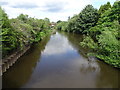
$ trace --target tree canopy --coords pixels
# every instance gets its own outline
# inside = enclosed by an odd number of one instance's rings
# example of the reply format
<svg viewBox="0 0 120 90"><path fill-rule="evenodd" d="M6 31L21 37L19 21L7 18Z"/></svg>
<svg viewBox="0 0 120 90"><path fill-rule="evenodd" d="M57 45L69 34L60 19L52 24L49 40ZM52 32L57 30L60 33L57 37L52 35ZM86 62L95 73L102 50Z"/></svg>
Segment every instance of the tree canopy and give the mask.
<svg viewBox="0 0 120 90"><path fill-rule="evenodd" d="M69 32L84 34L84 37L83 42L80 42L80 46L90 49L91 52L88 53L88 57L90 55L97 57L97 58L102 60L107 63L114 66L115 67L120 67L120 1L115 1L112 7L110 3L111 2L107 2L107 4L101 5L99 9L100 10L95 9L92 5L88 5L77 15L75 15L72 17L66 22L63 21L57 24L56 27L59 30Z"/></svg>
<svg viewBox="0 0 120 90"><path fill-rule="evenodd" d="M29 17L28 15L20 14L17 18L9 19L7 15L1 7L0 9L0 15L2 15L0 19L1 21L2 19L2 26L1 24L2 32L3 33L0 33L2 37L2 39L0 39L2 42L1 46L2 48L3 58L13 52L17 50L23 50L25 46L29 44L30 45L31 43L40 41L49 31L50 29L49 23L50 25L50 20L48 18L42 19L38 19Z"/></svg>

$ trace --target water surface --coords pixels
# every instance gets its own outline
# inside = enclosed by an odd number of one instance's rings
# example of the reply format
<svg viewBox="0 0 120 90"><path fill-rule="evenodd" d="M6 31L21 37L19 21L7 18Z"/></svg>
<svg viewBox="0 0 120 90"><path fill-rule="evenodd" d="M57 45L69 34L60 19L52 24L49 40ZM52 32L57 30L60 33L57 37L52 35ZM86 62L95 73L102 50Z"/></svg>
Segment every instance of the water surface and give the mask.
<svg viewBox="0 0 120 90"><path fill-rule="evenodd" d="M31 49L23 56L18 60L16 64L7 71L3 76L3 87L6 88L118 88L119 80L118 76L120 75L120 71L98 60L94 59L88 60L88 59L85 55L86 50L79 46L79 42L82 41L82 36L78 34L74 34L57 32L57 33L52 35L45 38L39 43L31 47Z"/></svg>

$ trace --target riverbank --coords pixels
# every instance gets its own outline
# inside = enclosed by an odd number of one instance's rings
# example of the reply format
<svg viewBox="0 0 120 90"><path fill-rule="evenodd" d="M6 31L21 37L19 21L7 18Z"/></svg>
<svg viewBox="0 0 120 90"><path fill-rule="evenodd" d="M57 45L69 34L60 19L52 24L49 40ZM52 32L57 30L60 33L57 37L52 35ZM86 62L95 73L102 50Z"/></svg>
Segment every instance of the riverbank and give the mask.
<svg viewBox="0 0 120 90"><path fill-rule="evenodd" d="M1 73L2 76L4 72L5 73L9 68L13 66L13 63L14 65L16 61L23 55L25 54L23 53L26 53L29 48L30 50L30 46L28 46L23 49L25 50L17 51L8 57L2 60L2 67L1 65L2 69L1 70L3 71L0 71Z"/></svg>
<svg viewBox="0 0 120 90"><path fill-rule="evenodd" d="M29 50L30 49L32 44L31 45L27 45L26 48L25 46L23 50L15 51L13 54L9 55L5 58L1 60L0 67L0 75L4 75L2 74L4 73L11 67L13 67L11 66L15 64L15 61L16 63L18 59L28 51L26 50ZM41 38L43 39L49 34L55 34L56 32L56 30L52 30L54 31L49 31L48 34L45 35ZM37 43L37 42L36 41L36 43ZM34 44L34 43L33 42L33 44Z"/></svg>
<svg viewBox="0 0 120 90"><path fill-rule="evenodd" d="M120 35L118 34L120 29L120 19L119 12L116 11L120 11L120 1L115 1L112 6L109 1L105 4L100 6L99 10L98 10L91 5L87 5L80 13L75 15L68 20L66 21L62 21L57 23L56 28L58 30L62 31L75 33L79 33L84 35L84 38L82 42L79 42L81 48L81 46L84 48L89 48L90 52L91 53L87 53L88 56L94 56L102 60L106 63L113 66L113 67L120 68L120 44L119 46L120 40Z"/></svg>
<svg viewBox="0 0 120 90"><path fill-rule="evenodd" d="M3 75L3 88L86 88L84 87L91 88L118 88L120 71L117 69L111 67L111 66L104 63L96 59L88 60L89 59L82 54L86 52L86 51L79 46L79 43L82 39L82 35L69 33L56 32L56 33L46 37L40 42L35 44L30 48L26 54L19 58L18 62Z"/></svg>
<svg viewBox="0 0 120 90"><path fill-rule="evenodd" d="M4 73L11 67L13 67L11 66L15 64L15 61L16 63L18 59L23 55L30 49L32 44L30 45L28 45L22 50L17 51L10 55L7 55L9 56L1 60L0 67L0 75L4 75L2 74ZM45 35L41 38L43 39L49 34L55 34L56 32L56 30L51 31L53 30L49 31L48 34ZM36 43L38 43L37 41ZM34 44L34 43L33 42L33 44Z"/></svg>

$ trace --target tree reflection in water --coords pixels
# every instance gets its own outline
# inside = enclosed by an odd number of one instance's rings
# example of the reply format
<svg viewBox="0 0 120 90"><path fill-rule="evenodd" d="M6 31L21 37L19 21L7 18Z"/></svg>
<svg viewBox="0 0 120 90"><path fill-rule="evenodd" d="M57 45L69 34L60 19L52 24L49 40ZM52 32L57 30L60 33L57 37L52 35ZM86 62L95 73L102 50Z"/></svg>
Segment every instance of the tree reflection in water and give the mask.
<svg viewBox="0 0 120 90"><path fill-rule="evenodd" d="M5 73L4 74L2 78L3 85L1 86L4 88L18 88L22 86L29 81L30 76L31 78L32 73L34 70L36 66L38 61L39 61L39 59L41 56L42 51L44 50L46 45L48 42L50 38L50 36L49 36L45 38L44 38L41 42L33 46L31 46L31 49L27 51L27 53L19 59L18 60L14 66L13 66Z"/></svg>
<svg viewBox="0 0 120 90"><path fill-rule="evenodd" d="M89 57L91 58L88 58L88 60L83 59L82 61L81 59L80 66L80 73L85 73L87 76L87 74L92 75L94 75L96 83L95 83L97 88L101 87L106 88L104 87L114 88L118 88L120 85L119 86L120 82L119 84L120 78L119 79L120 74L120 70L116 69L111 66L106 64L103 62L98 60L93 57ZM81 47L80 47L79 43L83 40L83 36L82 35L70 33L60 32L60 34L64 35L69 41L70 44L77 50L79 54L85 57L86 57L87 50L88 51L90 50L84 49ZM94 82L94 78L93 80L90 82Z"/></svg>

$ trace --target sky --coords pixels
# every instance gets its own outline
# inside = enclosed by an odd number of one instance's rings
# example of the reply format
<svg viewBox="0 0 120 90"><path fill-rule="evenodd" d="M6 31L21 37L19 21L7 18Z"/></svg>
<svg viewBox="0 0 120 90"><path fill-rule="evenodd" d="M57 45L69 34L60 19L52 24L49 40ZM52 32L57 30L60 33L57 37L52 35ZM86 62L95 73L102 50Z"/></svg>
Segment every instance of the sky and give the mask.
<svg viewBox="0 0 120 90"><path fill-rule="evenodd" d="M95 8L99 9L100 6L108 2L109 1L113 6L113 3L117 0L0 0L0 6L4 9L7 14L8 14L9 18L15 18L21 14L21 13L29 15L31 17L42 19L46 18L46 17L50 19L51 23L53 21L55 22L59 20L66 21L70 15L70 17L71 17L76 14L79 14L82 9L87 5L90 4L94 6Z"/></svg>

